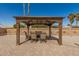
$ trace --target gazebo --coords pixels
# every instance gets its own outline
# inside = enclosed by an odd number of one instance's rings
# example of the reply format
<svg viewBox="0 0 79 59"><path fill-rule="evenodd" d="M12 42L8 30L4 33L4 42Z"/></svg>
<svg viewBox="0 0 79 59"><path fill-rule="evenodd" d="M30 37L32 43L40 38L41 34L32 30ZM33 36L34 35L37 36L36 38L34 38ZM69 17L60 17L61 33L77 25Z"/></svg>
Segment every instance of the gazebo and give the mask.
<svg viewBox="0 0 79 59"><path fill-rule="evenodd" d="M14 16L14 17L16 20L16 45L20 45L20 22L26 22L28 31L28 36L29 34L29 27L34 24L42 24L50 26L49 27L49 37L51 37L51 27L54 22L58 22L59 34L59 41L58 39L59 45L62 45L62 22L64 17L55 17L41 16Z"/></svg>

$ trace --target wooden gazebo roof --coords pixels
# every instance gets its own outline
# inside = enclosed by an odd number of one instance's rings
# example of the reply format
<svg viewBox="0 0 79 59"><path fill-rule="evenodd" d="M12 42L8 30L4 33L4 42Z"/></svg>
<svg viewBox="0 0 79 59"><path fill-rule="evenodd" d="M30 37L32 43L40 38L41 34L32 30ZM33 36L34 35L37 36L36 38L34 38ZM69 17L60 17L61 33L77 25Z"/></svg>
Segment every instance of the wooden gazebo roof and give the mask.
<svg viewBox="0 0 79 59"><path fill-rule="evenodd" d="M38 19L36 20L41 19L39 20L44 19L55 19L60 20L64 18L65 17L61 17L57 16L55 17L47 16L15 16L13 17L19 20L22 19Z"/></svg>
<svg viewBox="0 0 79 59"><path fill-rule="evenodd" d="M55 20L55 22L58 21L56 22L61 21L62 23L62 19L65 17L57 17L45 16L14 16L14 18L16 18L18 20L26 22L26 24L47 24L49 21L51 24L54 23Z"/></svg>
<svg viewBox="0 0 79 59"><path fill-rule="evenodd" d="M62 44L62 22L64 17L58 17L44 16L14 16L14 17L16 20L16 30L17 28L16 33L16 44L19 45L20 45L20 22L22 21L26 22L28 31L28 37L29 35L29 26L33 24L45 24L49 23L51 24L47 26L49 26L49 36L50 38L52 34L51 33L51 25L52 25L54 21L58 22L59 26L58 24L59 30L59 40L58 41L61 46Z"/></svg>

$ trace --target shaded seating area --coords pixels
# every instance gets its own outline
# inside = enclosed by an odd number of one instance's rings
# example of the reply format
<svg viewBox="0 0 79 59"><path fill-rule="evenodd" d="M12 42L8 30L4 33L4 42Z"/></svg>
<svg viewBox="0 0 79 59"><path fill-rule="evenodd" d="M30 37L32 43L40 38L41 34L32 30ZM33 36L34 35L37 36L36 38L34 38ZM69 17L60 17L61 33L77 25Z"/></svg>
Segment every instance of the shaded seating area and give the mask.
<svg viewBox="0 0 79 59"><path fill-rule="evenodd" d="M43 42L41 41L47 42L47 34L42 32L43 31L40 31L30 32L30 35L28 37L27 32L24 31L26 37L26 41L32 40L31 41L31 42L36 41L37 42L38 41Z"/></svg>
<svg viewBox="0 0 79 59"><path fill-rule="evenodd" d="M30 36L32 41L37 41L37 38L36 33L33 32L32 31Z"/></svg>
<svg viewBox="0 0 79 59"><path fill-rule="evenodd" d="M47 38L48 40L47 35L46 33L43 33L40 35L41 39L40 38L41 42L43 42L41 41L47 42Z"/></svg>
<svg viewBox="0 0 79 59"><path fill-rule="evenodd" d="M48 36L50 40L52 38L51 33L52 35L51 27L52 29L52 25L55 21L56 22L58 23L59 33L58 31L59 35L59 40L58 38L59 45L62 45L62 22L64 17L47 17L43 16L45 17L41 16L17 16L13 17L16 18L16 45L20 45L20 22L25 22L27 26L27 33L28 37L27 35L28 38L27 39L31 38L32 39L36 40L37 41L39 39L42 41L45 41L46 43L46 39L47 37L45 33L38 32L32 33L31 34L29 30L31 29L29 29L31 25L38 24L40 24L47 25L49 29L48 28L49 35ZM40 39L40 38L41 38L42 39Z"/></svg>

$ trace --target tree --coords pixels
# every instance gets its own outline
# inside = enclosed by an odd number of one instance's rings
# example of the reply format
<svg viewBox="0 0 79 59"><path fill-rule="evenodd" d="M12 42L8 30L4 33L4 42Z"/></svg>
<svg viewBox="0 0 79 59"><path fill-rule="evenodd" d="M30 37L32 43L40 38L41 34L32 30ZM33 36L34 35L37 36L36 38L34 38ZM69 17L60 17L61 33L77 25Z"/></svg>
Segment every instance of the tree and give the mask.
<svg viewBox="0 0 79 59"><path fill-rule="evenodd" d="M79 13L75 13L73 14L69 14L68 19L69 17L70 22L70 26L72 29L72 24L74 21L75 18L76 22L76 28L78 27L79 15ZM77 33L78 29L76 29L76 31Z"/></svg>
<svg viewBox="0 0 79 59"><path fill-rule="evenodd" d="M73 24L75 16L74 14L69 14L69 16L68 16L71 26Z"/></svg>
<svg viewBox="0 0 79 59"><path fill-rule="evenodd" d="M79 17L79 13L78 12L75 16L76 20L76 26L78 26Z"/></svg>
<svg viewBox="0 0 79 59"><path fill-rule="evenodd" d="M74 21L75 16L74 15L72 12L70 15L69 13L68 19L69 17L70 25L70 31L72 31L72 25Z"/></svg>
<svg viewBox="0 0 79 59"><path fill-rule="evenodd" d="M77 30L79 18L79 13L77 13L76 15L75 13L76 23L76 32L78 32L78 28Z"/></svg>
<svg viewBox="0 0 79 59"><path fill-rule="evenodd" d="M27 26L23 23L20 23L20 28L25 28ZM15 25L14 23L13 28L16 28L16 24Z"/></svg>

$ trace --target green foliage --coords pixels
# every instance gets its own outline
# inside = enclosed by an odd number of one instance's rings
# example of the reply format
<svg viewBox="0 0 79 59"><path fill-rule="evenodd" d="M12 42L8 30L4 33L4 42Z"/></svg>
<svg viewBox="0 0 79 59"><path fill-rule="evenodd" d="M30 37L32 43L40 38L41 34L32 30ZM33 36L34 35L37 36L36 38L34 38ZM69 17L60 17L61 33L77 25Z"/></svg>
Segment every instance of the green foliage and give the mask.
<svg viewBox="0 0 79 59"><path fill-rule="evenodd" d="M79 13L76 13L76 15L79 15Z"/></svg>
<svg viewBox="0 0 79 59"><path fill-rule="evenodd" d="M71 14L70 13L68 17L69 19L71 24L73 24L75 16L76 15L72 13Z"/></svg>
<svg viewBox="0 0 79 59"><path fill-rule="evenodd" d="M49 26L45 25L41 25L37 24L38 25L32 25L32 28L47 28Z"/></svg>
<svg viewBox="0 0 79 59"><path fill-rule="evenodd" d="M77 13L76 16L76 21L79 21L79 13Z"/></svg>
<svg viewBox="0 0 79 59"><path fill-rule="evenodd" d="M70 19L70 23L73 24L74 20L73 18L71 21Z"/></svg>
<svg viewBox="0 0 79 59"><path fill-rule="evenodd" d="M27 26L23 23L20 23L20 28L25 28ZM16 28L16 24L15 25L14 23L13 28Z"/></svg>
<svg viewBox="0 0 79 59"><path fill-rule="evenodd" d="M16 28L16 24L15 25L14 23L13 28Z"/></svg>
<svg viewBox="0 0 79 59"><path fill-rule="evenodd" d="M69 16L74 16L75 14L74 13L70 13Z"/></svg>
<svg viewBox="0 0 79 59"><path fill-rule="evenodd" d="M76 20L76 27L78 27L79 15L79 13L71 13L71 15L70 13L68 17L69 19L71 24L73 24L74 20Z"/></svg>

